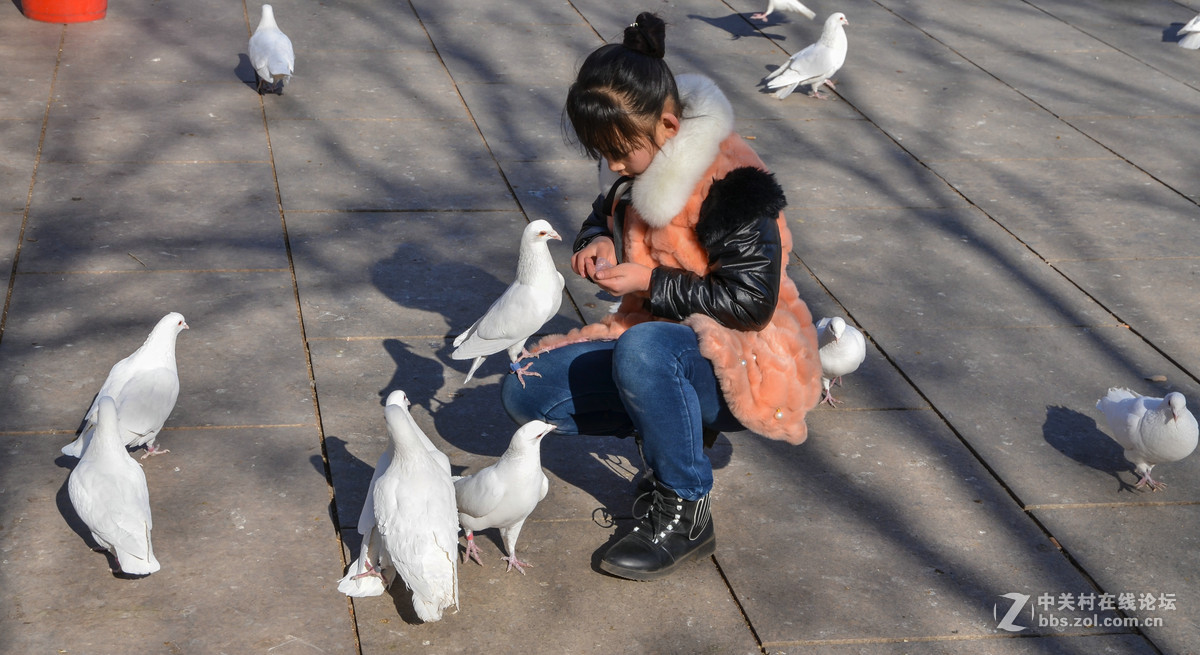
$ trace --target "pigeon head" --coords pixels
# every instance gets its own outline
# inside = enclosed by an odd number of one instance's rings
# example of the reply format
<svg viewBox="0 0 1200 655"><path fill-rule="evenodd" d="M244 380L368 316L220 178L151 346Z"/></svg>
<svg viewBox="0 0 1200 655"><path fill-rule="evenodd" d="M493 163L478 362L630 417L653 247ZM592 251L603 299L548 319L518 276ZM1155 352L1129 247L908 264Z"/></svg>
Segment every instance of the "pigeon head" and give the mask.
<svg viewBox="0 0 1200 655"><path fill-rule="evenodd" d="M102 396L97 401L97 414L96 431L92 439L99 438L116 445L123 446L120 434L116 403L111 396Z"/></svg>
<svg viewBox="0 0 1200 655"><path fill-rule="evenodd" d="M161 331L164 332L171 331L176 334L185 329L190 329L181 313L171 312L163 317L157 324L153 331L157 332Z"/></svg>
<svg viewBox="0 0 1200 655"><path fill-rule="evenodd" d="M548 221L540 219L532 222L525 228L523 235L526 241L546 241L551 239L562 240L561 236L555 231Z"/></svg>
<svg viewBox="0 0 1200 655"><path fill-rule="evenodd" d="M1172 392L1166 395L1165 399L1171 410L1172 417L1171 420L1177 421L1186 410L1186 400L1184 396L1177 392Z"/></svg>
<svg viewBox="0 0 1200 655"><path fill-rule="evenodd" d="M411 407L411 403L404 391L398 389L390 393L387 398L385 404L389 406L394 405L406 408Z"/></svg>
<svg viewBox="0 0 1200 655"><path fill-rule="evenodd" d="M540 420L533 420L521 426L514 435L512 441L513 445L531 446L536 447L542 437L555 429L555 426Z"/></svg>
<svg viewBox="0 0 1200 655"><path fill-rule="evenodd" d="M839 317L833 317L830 322L829 327L835 342L839 341L844 333L846 324L843 318Z"/></svg>

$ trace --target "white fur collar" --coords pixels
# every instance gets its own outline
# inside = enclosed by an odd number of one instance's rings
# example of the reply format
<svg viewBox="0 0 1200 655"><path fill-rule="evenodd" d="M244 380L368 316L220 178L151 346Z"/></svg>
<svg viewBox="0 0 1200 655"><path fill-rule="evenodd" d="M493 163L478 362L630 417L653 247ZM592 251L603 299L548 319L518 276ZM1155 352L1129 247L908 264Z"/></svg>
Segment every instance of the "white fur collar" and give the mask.
<svg viewBox="0 0 1200 655"><path fill-rule="evenodd" d="M685 109L679 132L664 144L645 171L637 177L632 188L632 203L640 216L653 227L663 227L682 211L697 184L718 155L721 143L733 130L733 110L728 100L712 80L702 75L686 74L677 76L676 81Z"/></svg>

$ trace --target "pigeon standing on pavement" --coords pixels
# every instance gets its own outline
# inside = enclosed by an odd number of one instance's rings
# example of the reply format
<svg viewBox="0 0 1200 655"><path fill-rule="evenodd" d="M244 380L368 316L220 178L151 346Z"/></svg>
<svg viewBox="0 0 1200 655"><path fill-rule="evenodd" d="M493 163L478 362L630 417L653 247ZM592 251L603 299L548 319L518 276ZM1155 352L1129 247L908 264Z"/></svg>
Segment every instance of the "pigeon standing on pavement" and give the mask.
<svg viewBox="0 0 1200 655"><path fill-rule="evenodd" d="M275 20L272 6L264 3L259 24L249 41L248 54L251 64L256 72L257 83L256 90L261 94L265 88L276 89L280 95L293 73L295 60L291 41L279 28Z"/></svg>
<svg viewBox="0 0 1200 655"><path fill-rule="evenodd" d="M400 402L385 407L390 443L390 459L382 473L374 479L369 502L373 504L374 524L382 547L378 551L378 568L394 567L411 591L414 609L421 621L438 621L447 607L458 605L458 565L457 556L459 527L454 485L448 469L430 450L428 441L408 412L406 398L400 396ZM364 537L364 545L370 546L371 538L369 534ZM360 531L364 522L360 516Z"/></svg>
<svg viewBox="0 0 1200 655"><path fill-rule="evenodd" d="M119 432L116 402L110 397L104 396L97 399L96 425L94 433L68 480L69 498L79 517L88 527L97 543L115 556L123 573L133 575L147 575L159 571L160 565L154 555L151 540L152 521L147 482L142 466L128 454Z"/></svg>
<svg viewBox="0 0 1200 655"><path fill-rule="evenodd" d="M1182 37L1178 42L1178 46L1189 49L1200 49L1200 14L1194 17L1180 29L1178 33Z"/></svg>
<svg viewBox="0 0 1200 655"><path fill-rule="evenodd" d="M828 97L821 94L819 88L823 83L834 89L835 84L831 77L843 66L849 46L843 27L849 24L844 14L838 12L830 15L826 20L818 41L793 54L785 63L766 77L763 81L769 89L780 89L773 95L780 99L784 99L794 91L798 85L807 84L812 87L809 95L821 99Z"/></svg>
<svg viewBox="0 0 1200 655"><path fill-rule="evenodd" d="M508 555L502 558L509 563L506 572L515 568L524 575L524 567L532 565L517 558L515 548L523 523L547 494L549 485L540 463L541 439L555 427L538 419L522 425L514 434L507 449L497 462L471 475L458 479L455 484L459 513L459 521L466 534L467 544L463 559L472 558L481 565L478 546L474 542L473 532L495 527L499 529L503 543Z"/></svg>
<svg viewBox="0 0 1200 655"><path fill-rule="evenodd" d="M1135 488L1148 487L1156 492L1166 484L1153 480L1149 474L1156 464L1178 461L1191 454L1196 447L1200 433L1196 419L1187 408L1184 396L1177 392L1168 393L1164 398L1146 397L1124 388L1110 388L1106 396L1100 399L1096 406L1106 417L1112 438L1124 448L1125 457L1135 465L1137 473L1141 476Z"/></svg>
<svg viewBox="0 0 1200 655"><path fill-rule="evenodd" d="M464 382L469 381L486 356L506 350L511 362L510 367L524 386L523 375L540 376L528 370L533 363L520 367L516 362L530 354L525 350L525 341L557 314L561 303L565 279L556 269L548 247L548 239L562 239L547 221L538 219L528 224L523 231L519 248L516 279L476 322L453 341L455 348L450 357L457 360L474 359Z"/></svg>
<svg viewBox="0 0 1200 655"><path fill-rule="evenodd" d="M395 577L395 567L381 565L382 558L386 555L380 535L376 529L375 509L373 496L377 481L392 461L394 449L390 438L388 445L379 458L367 490L357 527L359 533L363 538L358 559L352 563L345 575L339 582L338 591L352 597L362 597L382 595ZM385 404L385 417L389 432L415 428L416 436L441 468L450 476L450 461L414 423L409 424L411 417L408 410L411 404L403 390L395 390L389 394Z"/></svg>
<svg viewBox="0 0 1200 655"><path fill-rule="evenodd" d="M866 345L864 336L855 326L848 324L840 316L818 320L817 329L819 348L818 352L822 368L822 382L824 393L822 401L832 406L841 401L834 399L831 393L831 384L835 382L840 386L842 376L852 373L862 364L866 356Z"/></svg>
<svg viewBox="0 0 1200 655"><path fill-rule="evenodd" d="M768 0L768 4L767 8L764 12L752 14L751 19L759 20L765 22L768 20L768 16L776 10L785 11L801 14L810 19L815 19L815 13L803 4L797 0Z"/></svg>
<svg viewBox="0 0 1200 655"><path fill-rule="evenodd" d="M115 401L121 439L126 446L134 448L145 445L148 452L141 458L170 451L157 449L156 438L174 407L178 396L179 384L175 353L177 335L188 326L182 314L172 312L160 319L143 344L135 352L114 364L85 416L83 426L77 439L62 448L61 453L79 458L95 427L99 399L107 395Z"/></svg>

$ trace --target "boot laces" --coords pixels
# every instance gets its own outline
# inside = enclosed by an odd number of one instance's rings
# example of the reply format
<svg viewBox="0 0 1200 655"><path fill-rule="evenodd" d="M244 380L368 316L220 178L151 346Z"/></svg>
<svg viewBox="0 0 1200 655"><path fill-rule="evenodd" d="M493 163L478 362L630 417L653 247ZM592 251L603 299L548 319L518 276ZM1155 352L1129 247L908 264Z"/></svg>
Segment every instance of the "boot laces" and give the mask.
<svg viewBox="0 0 1200 655"><path fill-rule="evenodd" d="M642 531L652 534L651 540L656 543L663 539L677 527L682 517L683 507L683 499L677 495L664 493L657 488L652 491L644 493L635 500L634 507L634 517L640 521L639 525L634 528L635 532ZM649 499L649 506L644 513L638 515L637 510L638 504Z"/></svg>

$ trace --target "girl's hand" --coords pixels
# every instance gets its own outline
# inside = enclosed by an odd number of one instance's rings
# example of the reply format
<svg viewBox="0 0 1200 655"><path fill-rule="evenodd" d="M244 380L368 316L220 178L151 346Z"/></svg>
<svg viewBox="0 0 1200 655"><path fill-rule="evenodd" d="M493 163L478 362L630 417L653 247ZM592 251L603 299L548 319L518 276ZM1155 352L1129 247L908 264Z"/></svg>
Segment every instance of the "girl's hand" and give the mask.
<svg viewBox="0 0 1200 655"><path fill-rule="evenodd" d="M596 264L601 258L611 262L616 260L615 246L611 238L602 236L594 239L585 247L573 255L571 265L574 272L581 276L594 281L596 272Z"/></svg>
<svg viewBox="0 0 1200 655"><path fill-rule="evenodd" d="M631 293L648 291L650 286L652 268L633 263L623 263L615 266L594 272L593 277L596 284L606 291L615 296L621 296Z"/></svg>

